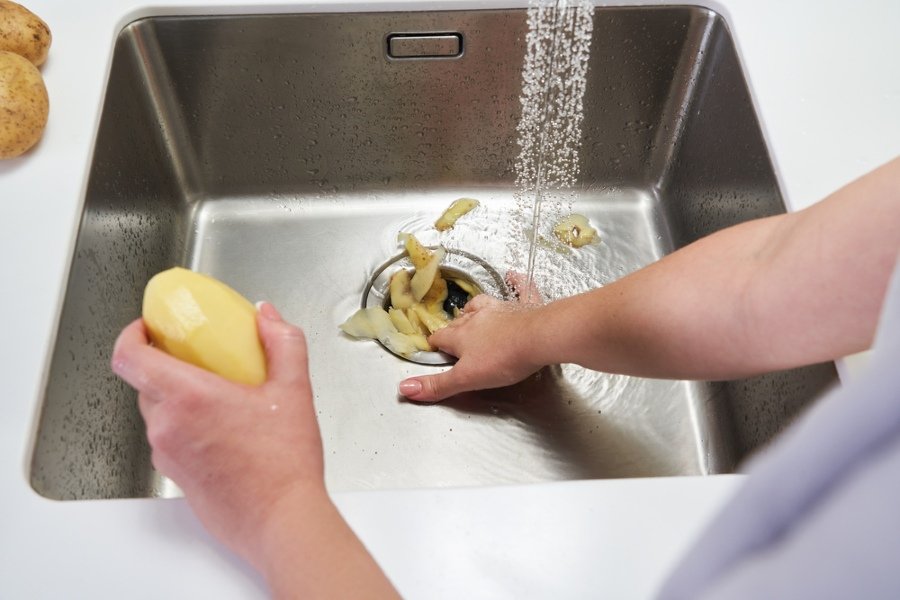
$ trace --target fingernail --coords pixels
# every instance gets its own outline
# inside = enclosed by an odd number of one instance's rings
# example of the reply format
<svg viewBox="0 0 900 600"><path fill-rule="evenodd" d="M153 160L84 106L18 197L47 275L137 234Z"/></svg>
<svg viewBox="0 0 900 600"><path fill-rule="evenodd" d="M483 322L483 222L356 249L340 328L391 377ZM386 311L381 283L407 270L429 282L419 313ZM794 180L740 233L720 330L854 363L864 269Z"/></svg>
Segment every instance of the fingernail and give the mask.
<svg viewBox="0 0 900 600"><path fill-rule="evenodd" d="M422 391L423 387L420 381L413 379L403 381L399 385L399 394L406 396L413 396L418 394Z"/></svg>
<svg viewBox="0 0 900 600"><path fill-rule="evenodd" d="M256 304L257 309L263 318L270 320L276 321L281 320L281 316L272 304L264 301L261 301Z"/></svg>

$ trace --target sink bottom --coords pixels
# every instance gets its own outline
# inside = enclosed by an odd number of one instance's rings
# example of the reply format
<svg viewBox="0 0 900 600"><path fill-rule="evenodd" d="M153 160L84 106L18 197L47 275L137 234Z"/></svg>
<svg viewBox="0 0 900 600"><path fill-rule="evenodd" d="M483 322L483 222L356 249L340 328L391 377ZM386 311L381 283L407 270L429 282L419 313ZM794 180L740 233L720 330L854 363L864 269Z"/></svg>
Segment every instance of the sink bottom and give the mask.
<svg viewBox="0 0 900 600"><path fill-rule="evenodd" d="M525 248L509 248L509 224L521 220L512 188L459 188L326 197L309 196L208 199L197 206L185 264L221 279L251 299L272 301L287 319L303 327L308 337L315 401L325 447L327 480L331 490L477 485L536 482L568 479L712 473L730 469L733 463L726 445L713 443L717 416L708 401L713 387L707 383L649 380L591 372L571 364L547 370L511 389L473 393L433 406L419 406L397 397L396 384L408 375L438 372L437 368L413 364L388 354L374 342L353 340L340 333L337 326L359 307L361 291L374 269L399 251L397 232L413 232L427 244L440 244L477 254L502 273L520 263ZM600 232L602 241L572 252L559 246L546 251L553 259L537 282L553 280L568 293L601 285L661 257L669 250L653 196L637 189L582 192L570 208L587 216ZM482 205L445 234L438 234L430 225L451 201L462 196L478 198Z"/></svg>

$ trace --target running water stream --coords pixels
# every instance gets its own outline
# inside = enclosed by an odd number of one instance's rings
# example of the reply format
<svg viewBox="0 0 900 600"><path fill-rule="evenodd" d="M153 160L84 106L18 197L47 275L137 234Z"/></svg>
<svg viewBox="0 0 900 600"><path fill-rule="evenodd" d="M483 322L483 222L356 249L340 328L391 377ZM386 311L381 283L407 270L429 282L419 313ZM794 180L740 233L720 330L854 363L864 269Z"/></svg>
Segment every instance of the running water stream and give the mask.
<svg viewBox="0 0 900 600"><path fill-rule="evenodd" d="M517 221L514 232L516 241L525 242L527 252L515 242L510 249L510 262L516 270L526 273L529 284L535 281L536 264L543 262L538 256L548 244L542 244L554 222L572 205L578 173L586 77L593 23L592 19L593 5L587 0L535 0L529 8L526 54L522 72L521 117L517 128L519 152L515 165L516 185ZM547 300L557 295L553 282L542 276L540 282Z"/></svg>

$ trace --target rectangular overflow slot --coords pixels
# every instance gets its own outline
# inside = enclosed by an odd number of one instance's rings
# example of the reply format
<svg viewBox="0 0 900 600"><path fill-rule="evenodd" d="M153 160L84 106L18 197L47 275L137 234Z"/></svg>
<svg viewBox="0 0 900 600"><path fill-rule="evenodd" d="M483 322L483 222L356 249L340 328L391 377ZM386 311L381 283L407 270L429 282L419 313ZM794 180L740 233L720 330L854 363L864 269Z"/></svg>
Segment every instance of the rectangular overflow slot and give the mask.
<svg viewBox="0 0 900 600"><path fill-rule="evenodd" d="M387 41L387 53L389 58L398 59L433 58L453 58L461 56L463 48L462 41L462 35L458 33L425 33L401 34L388 34Z"/></svg>

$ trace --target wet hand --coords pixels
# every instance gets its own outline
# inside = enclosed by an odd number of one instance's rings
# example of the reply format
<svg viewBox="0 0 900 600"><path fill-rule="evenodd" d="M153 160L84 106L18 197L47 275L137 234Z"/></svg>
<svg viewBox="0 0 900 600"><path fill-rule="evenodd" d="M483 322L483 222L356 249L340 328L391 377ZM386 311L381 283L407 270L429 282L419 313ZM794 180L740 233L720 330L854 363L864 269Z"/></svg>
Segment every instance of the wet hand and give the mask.
<svg viewBox="0 0 900 600"><path fill-rule="evenodd" d="M180 486L200 520L215 535L252 563L257 563L267 520L281 502L327 502L323 478L322 446L312 400L305 338L301 330L283 321L273 306L263 303L257 316L259 333L267 358L268 381L257 388L235 383L174 358L151 346L140 318L124 328L117 341L112 358L113 371L139 391L139 407L146 424L154 466Z"/></svg>
<svg viewBox="0 0 900 600"><path fill-rule="evenodd" d="M411 400L423 402L435 402L463 392L507 386L522 381L546 365L536 363L531 359L529 350L533 341L529 336L530 322L535 316L534 308L540 303L540 296L535 287L526 284L524 276L512 273L506 279L517 295L516 301L504 301L485 295L477 296L467 303L464 312L448 326L434 333L428 340L431 345L460 359L451 369L439 374L409 378L399 384L399 393Z"/></svg>

